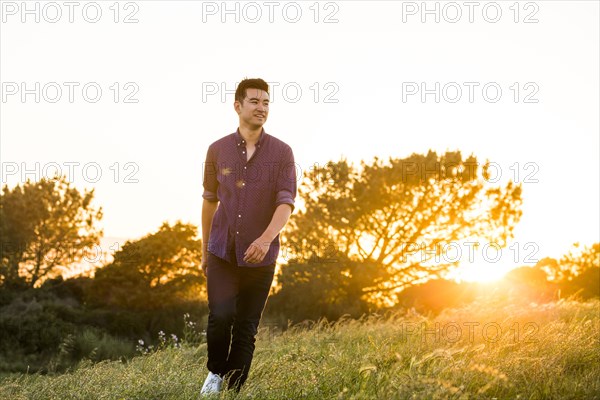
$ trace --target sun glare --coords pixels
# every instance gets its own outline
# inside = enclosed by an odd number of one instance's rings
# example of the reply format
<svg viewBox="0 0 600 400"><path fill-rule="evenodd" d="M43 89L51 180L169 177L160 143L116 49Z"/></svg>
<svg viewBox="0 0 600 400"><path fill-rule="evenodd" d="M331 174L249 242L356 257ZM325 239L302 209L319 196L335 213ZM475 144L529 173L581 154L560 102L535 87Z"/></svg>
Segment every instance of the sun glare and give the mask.
<svg viewBox="0 0 600 400"><path fill-rule="evenodd" d="M452 279L468 282L476 282L487 283L501 280L507 272L519 266L510 262L505 262L489 263L483 262L477 264L473 263L469 263L459 266L456 271L452 275Z"/></svg>

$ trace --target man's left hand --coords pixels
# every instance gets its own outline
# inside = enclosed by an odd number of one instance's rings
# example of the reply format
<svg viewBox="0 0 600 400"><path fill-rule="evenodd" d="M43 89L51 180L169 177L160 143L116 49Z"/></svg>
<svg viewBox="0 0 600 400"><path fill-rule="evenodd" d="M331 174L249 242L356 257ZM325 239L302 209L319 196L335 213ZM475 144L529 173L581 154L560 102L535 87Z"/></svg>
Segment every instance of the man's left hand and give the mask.
<svg viewBox="0 0 600 400"><path fill-rule="evenodd" d="M260 263L264 259L266 255L269 250L271 242L264 238L260 237L253 242L248 248L244 254L244 262L251 263Z"/></svg>

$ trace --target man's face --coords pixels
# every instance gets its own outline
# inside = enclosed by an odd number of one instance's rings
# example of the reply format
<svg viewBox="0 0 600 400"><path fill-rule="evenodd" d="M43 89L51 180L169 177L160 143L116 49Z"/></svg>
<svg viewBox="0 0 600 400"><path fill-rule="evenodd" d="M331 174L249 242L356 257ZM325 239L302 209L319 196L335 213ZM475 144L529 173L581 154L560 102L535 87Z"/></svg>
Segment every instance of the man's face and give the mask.
<svg viewBox="0 0 600 400"><path fill-rule="evenodd" d="M269 96L267 92L259 89L250 88L246 90L246 96L240 104L239 100L234 103L235 109L239 116L241 121L244 121L249 126L255 128L262 127L267 120L269 111Z"/></svg>

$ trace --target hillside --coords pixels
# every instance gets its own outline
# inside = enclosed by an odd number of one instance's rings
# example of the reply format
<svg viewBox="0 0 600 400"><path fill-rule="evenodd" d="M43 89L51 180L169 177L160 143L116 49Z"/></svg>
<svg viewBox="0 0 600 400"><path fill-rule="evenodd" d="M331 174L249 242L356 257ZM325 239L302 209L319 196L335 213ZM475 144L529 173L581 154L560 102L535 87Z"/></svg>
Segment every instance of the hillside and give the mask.
<svg viewBox="0 0 600 400"><path fill-rule="evenodd" d="M336 323L321 322L293 327L282 333L261 328L250 377L238 398L274 399L585 399L600 398L600 301L580 302L564 300L539 306L533 303L517 305L491 301L473 303L463 308L446 311L432 319L418 314L370 316L357 320L343 319ZM110 361L93 364L86 360L68 373L56 376L24 375L5 377L0 388L1 399L196 399L206 373L205 343L195 347L184 344L179 348L168 346L158 351L136 357L126 363ZM234 398L233 394L224 394L221 398Z"/></svg>

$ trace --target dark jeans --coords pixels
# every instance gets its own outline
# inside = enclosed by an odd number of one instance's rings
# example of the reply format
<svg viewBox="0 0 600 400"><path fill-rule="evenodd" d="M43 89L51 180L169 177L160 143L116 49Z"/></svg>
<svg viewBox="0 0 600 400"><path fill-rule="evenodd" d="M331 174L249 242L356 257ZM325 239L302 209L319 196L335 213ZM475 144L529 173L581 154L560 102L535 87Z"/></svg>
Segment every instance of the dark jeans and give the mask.
<svg viewBox="0 0 600 400"><path fill-rule="evenodd" d="M208 370L223 377L229 377L229 388L238 391L247 379L252 360L255 347L255 337L258 331L258 327L274 276L275 264L261 267L247 267L237 266L237 261L230 263L208 252L208 262L206 271L209 313L207 330Z"/></svg>

